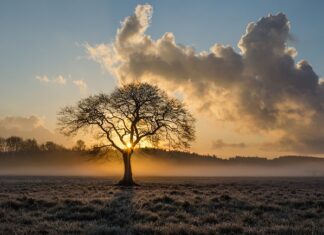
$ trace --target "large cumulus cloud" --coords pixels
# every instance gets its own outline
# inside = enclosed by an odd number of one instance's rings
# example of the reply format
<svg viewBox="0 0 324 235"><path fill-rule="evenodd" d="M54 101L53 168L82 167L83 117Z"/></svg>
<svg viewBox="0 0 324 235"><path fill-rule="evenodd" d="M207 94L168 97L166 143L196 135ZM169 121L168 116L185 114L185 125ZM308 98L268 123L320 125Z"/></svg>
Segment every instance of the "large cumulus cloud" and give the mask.
<svg viewBox="0 0 324 235"><path fill-rule="evenodd" d="M238 46L241 52L236 52L232 47L216 44L207 51L197 52L194 48L176 43L175 36L170 32L165 33L161 38L154 40L145 33L149 25L153 10L150 5L140 5L136 7L134 15L125 18L117 32L114 42L110 44L102 44L93 46L86 44L86 50L90 57L99 63L117 77L120 82L126 82L134 80L141 80L158 82L161 86L182 92L185 99L195 100L196 107L211 112L215 118L236 123L238 128L258 132L276 131L279 133L277 142L267 143L268 147L290 151L294 151L314 153L324 153L324 131L321 127L324 120L324 86L310 64L306 61L295 62L296 49L288 47L287 43L290 39L290 24L286 16L282 13L267 16L254 23L247 24L246 32L239 41Z"/></svg>

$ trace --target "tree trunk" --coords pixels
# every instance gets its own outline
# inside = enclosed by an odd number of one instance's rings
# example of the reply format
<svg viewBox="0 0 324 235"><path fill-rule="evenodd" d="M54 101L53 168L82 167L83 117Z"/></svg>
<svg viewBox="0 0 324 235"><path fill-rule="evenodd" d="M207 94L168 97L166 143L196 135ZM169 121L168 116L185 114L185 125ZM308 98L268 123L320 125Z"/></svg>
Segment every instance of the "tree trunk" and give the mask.
<svg viewBox="0 0 324 235"><path fill-rule="evenodd" d="M123 156L124 168L124 175L122 179L122 180L119 181L118 185L125 186L132 186L136 185L134 181L133 181L131 165L131 153L126 152L125 154L124 152L122 158Z"/></svg>

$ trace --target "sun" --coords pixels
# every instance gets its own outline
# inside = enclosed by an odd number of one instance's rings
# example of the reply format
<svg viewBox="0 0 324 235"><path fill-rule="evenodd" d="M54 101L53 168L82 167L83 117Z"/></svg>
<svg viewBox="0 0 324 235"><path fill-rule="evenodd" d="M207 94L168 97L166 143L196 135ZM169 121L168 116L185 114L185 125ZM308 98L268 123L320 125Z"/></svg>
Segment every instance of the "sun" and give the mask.
<svg viewBox="0 0 324 235"><path fill-rule="evenodd" d="M127 148L131 148L132 146L132 144L130 143L128 143L126 144Z"/></svg>

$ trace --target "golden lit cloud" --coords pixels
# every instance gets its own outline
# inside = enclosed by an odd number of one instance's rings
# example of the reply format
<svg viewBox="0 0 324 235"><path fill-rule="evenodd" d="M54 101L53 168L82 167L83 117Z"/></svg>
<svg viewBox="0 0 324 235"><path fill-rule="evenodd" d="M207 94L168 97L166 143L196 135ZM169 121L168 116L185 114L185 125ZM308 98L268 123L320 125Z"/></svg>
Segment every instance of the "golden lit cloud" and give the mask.
<svg viewBox="0 0 324 235"><path fill-rule="evenodd" d="M196 108L197 113L203 111L209 113L212 119L235 123L236 129L245 132L268 134L278 130L284 134L274 140L278 149L314 153L324 153L324 130L317 128L324 122L324 84L307 61L295 61L297 49L286 46L291 37L290 32L290 23L285 14L269 15L256 22L249 23L244 34L239 41L238 46L241 52L236 52L233 47L221 45L217 43L208 51L197 52L194 48L177 43L174 34L169 31L155 41L145 32L149 26L153 10L151 6L147 4L137 6L133 15L126 17L117 31L115 41L109 44L85 45L86 50L90 58L96 61L118 78L119 83L136 80L147 81L156 83L168 90L180 92L185 101Z"/></svg>

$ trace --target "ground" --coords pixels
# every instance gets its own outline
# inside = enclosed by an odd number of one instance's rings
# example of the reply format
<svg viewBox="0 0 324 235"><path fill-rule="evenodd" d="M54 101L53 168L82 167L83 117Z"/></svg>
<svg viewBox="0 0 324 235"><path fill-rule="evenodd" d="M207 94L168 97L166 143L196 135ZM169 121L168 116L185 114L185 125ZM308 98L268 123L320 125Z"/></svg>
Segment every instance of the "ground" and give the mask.
<svg viewBox="0 0 324 235"><path fill-rule="evenodd" d="M66 177L9 177L0 177L0 234L152 234L314 234L324 234L324 178L138 178L137 182L141 185L131 188L124 188L113 186L117 179L108 178Z"/></svg>

